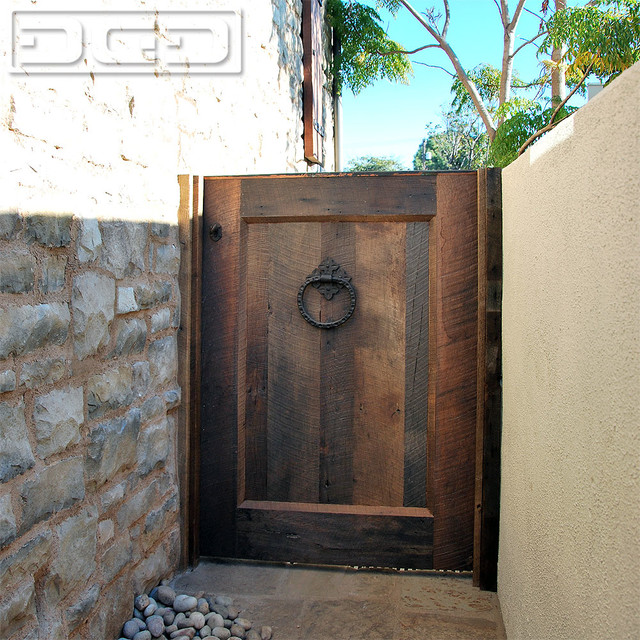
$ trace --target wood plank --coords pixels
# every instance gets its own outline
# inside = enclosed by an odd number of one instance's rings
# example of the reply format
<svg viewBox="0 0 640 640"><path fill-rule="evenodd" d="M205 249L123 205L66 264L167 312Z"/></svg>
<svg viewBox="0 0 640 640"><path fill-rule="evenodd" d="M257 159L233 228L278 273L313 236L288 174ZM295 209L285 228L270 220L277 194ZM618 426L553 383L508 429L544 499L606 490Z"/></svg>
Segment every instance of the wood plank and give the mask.
<svg viewBox="0 0 640 640"><path fill-rule="evenodd" d="M181 252L181 260L178 278L181 295L180 324L177 337L179 358L178 365L178 383L182 390L182 401L178 408L177 440L176 444L178 481L180 494L181 536L181 547L180 566L185 567L196 562L199 552L198 529L199 513L200 441L199 436L200 414L200 339L201 249L202 205L203 179L196 176L180 175L178 179L180 191L180 201L178 213L178 229Z"/></svg>
<svg viewBox="0 0 640 640"><path fill-rule="evenodd" d="M321 226L315 223L293 223L288 225L270 225L269 233L270 243L269 302L271 306L268 328L268 369L267 498L271 500L313 502L318 500L320 397L320 331L306 322L298 311L297 296L300 285L321 261ZM319 296L309 295L306 308L315 316L319 311Z"/></svg>
<svg viewBox="0 0 640 640"><path fill-rule="evenodd" d="M476 173L438 174L438 211L435 228L436 239L435 244L437 266L435 299L429 302L435 305L435 337L437 357L437 377L435 381L435 430L429 465L429 482L433 485L428 493L432 501L427 503L434 513L434 569L466 569L472 567L474 527L476 408L477 380L477 183Z"/></svg>
<svg viewBox="0 0 640 640"><path fill-rule="evenodd" d="M356 225L356 270L353 280L358 292L357 322L359 327L354 353L354 368L356 375L354 422L353 426L354 448L354 504L402 506L404 493L405 349L406 311L405 256L406 226L392 223L371 223Z"/></svg>
<svg viewBox="0 0 640 640"><path fill-rule="evenodd" d="M476 465L476 499L474 557L474 585L482 589L495 591L497 587L497 571L499 528L501 445L502 417L501 352L502 266L502 206L501 173L497 168L478 171L478 247L479 251L478 268L478 355Z"/></svg>
<svg viewBox="0 0 640 640"><path fill-rule="evenodd" d="M353 442L354 378L353 347L358 328L357 315L338 328L329 330L319 330L321 345L321 397L319 493L321 503L351 503L353 496ZM355 256L356 250L354 225L347 223L323 223L322 228L322 258L332 258L353 278L355 271ZM343 288L330 302L320 296L322 321L334 320L342 316L348 307L349 296Z"/></svg>
<svg viewBox="0 0 640 640"><path fill-rule="evenodd" d="M235 552L235 508L237 504L237 444L238 314L240 255L240 179L205 181L203 222L204 228L202 290L202 404L201 449L202 460L200 486L201 505L200 514L200 548L203 555L219 555L232 556ZM218 222L222 227L222 238L214 243L208 236L209 228Z"/></svg>
<svg viewBox="0 0 640 640"><path fill-rule="evenodd" d="M272 177L264 180L246 179L242 182L243 219L249 222L293 222L303 219L309 221L341 221L360 222L378 218L381 222L392 221L428 221L436 212L436 179L434 175L412 174L380 174L376 175L356 174L316 174L303 177L295 176Z"/></svg>
<svg viewBox="0 0 640 640"><path fill-rule="evenodd" d="M267 414L268 392L268 321L271 313L269 299L270 251L269 242L269 227L265 225L247 225L247 268L246 311L247 323L246 367L246 392L243 397L245 404L245 468L246 498L251 499L263 500L267 498Z"/></svg>
<svg viewBox="0 0 640 640"><path fill-rule="evenodd" d="M323 94L324 74L322 65L324 45L322 40L323 28L321 0L303 0L302 17L303 63L303 116L304 128L303 137L305 158L308 162L323 165Z"/></svg>
<svg viewBox="0 0 640 640"><path fill-rule="evenodd" d="M409 223L407 227L406 268L406 302L405 407L404 506L426 507L427 461L427 404L429 349L428 299L429 289L428 264L428 223Z"/></svg>
<svg viewBox="0 0 640 640"><path fill-rule="evenodd" d="M341 507L337 505L313 505L311 510L306 505L245 502L238 508L238 548L245 558L276 561L285 558L292 562L429 569L433 566L432 543L433 517L427 509L406 509L392 510L358 507Z"/></svg>

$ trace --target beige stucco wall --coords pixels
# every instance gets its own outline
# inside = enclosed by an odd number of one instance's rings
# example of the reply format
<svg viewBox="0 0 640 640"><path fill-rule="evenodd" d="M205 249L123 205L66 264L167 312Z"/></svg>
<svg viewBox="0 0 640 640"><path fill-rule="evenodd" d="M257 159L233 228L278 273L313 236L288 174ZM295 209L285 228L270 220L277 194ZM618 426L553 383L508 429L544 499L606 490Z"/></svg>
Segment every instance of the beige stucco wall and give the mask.
<svg viewBox="0 0 640 640"><path fill-rule="evenodd" d="M504 171L504 300L503 313L504 417L499 572L499 597L509 640L563 638L640 638L640 78L640 64L636 65Z"/></svg>

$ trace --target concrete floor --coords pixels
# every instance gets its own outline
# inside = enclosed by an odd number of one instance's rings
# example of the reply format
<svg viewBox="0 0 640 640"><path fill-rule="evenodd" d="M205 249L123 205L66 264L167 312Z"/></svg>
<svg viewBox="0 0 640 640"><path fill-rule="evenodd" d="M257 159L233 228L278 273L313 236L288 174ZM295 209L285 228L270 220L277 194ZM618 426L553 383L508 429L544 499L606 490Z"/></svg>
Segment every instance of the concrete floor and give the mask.
<svg viewBox="0 0 640 640"><path fill-rule="evenodd" d="M242 616L252 621L255 626L268 625L273 628L273 640L506 640L497 595L474 588L469 574L444 574L429 572L402 572L282 565L258 564L244 562L216 563L203 561L197 568L179 575L171 582L175 589L191 594L204 590L205 594L226 595L232 597Z"/></svg>

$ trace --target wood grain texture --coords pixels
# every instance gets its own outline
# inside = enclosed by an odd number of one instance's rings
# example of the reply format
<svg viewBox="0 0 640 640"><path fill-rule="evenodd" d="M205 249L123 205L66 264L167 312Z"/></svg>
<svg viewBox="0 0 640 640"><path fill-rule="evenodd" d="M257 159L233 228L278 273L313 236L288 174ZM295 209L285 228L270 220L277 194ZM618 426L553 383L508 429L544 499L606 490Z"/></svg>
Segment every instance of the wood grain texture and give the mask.
<svg viewBox="0 0 640 640"><path fill-rule="evenodd" d="M404 493L405 351L406 309L405 259L406 225L389 223L356 224L356 268L355 281L358 287L358 314L361 324L354 352L354 369L356 377L356 389L353 428L354 470L354 504L371 505L402 506Z"/></svg>
<svg viewBox="0 0 640 640"><path fill-rule="evenodd" d="M354 376L354 341L362 323L357 314L346 323L335 330L320 331L320 362L321 370L320 391L321 397L319 483L319 500L323 503L351 503L353 498L353 422L355 383ZM354 278L356 271L356 237L354 225L347 223L323 223L322 228L322 258L332 258L351 276L353 287L359 287ZM343 288L330 302L320 295L322 322L342 317L348 305L348 294Z"/></svg>
<svg viewBox="0 0 640 640"><path fill-rule="evenodd" d="M176 449L178 467L177 471L180 495L181 537L181 549L180 566L185 567L195 563L199 554L198 526L199 512L200 443L199 435L200 415L200 381L201 377L200 362L201 313L202 213L203 179L196 176L180 175L178 179L180 191L180 203L178 213L178 229L181 254L181 260L178 278L181 295L180 324L177 337L179 358L178 365L178 383L182 391L182 400L177 412L178 416Z"/></svg>
<svg viewBox="0 0 640 640"><path fill-rule="evenodd" d="M393 509L358 507L347 507L286 503L282 504L251 502L245 502L238 508L238 548L243 557L264 560L279 560L286 557L295 562L386 567L432 569L432 540L433 518L427 509Z"/></svg>
<svg viewBox="0 0 640 640"><path fill-rule="evenodd" d="M428 302L429 288L428 259L428 223L409 223L407 227L406 260L406 334L405 357L405 390L404 497L404 505L412 507L426 507L427 461L427 431L428 409L427 404L429 348L428 332L429 328Z"/></svg>
<svg viewBox="0 0 640 640"><path fill-rule="evenodd" d="M269 298L272 312L269 317L268 342L267 477L267 500L313 502L318 500L320 403L320 331L306 322L299 313L296 301L299 288L306 278L321 261L321 225L316 223L293 223L285 225L270 225L270 245ZM319 296L310 295L306 305L310 313L317 315L319 311Z"/></svg>
<svg viewBox="0 0 640 640"><path fill-rule="evenodd" d="M434 513L434 568L471 569L473 559L477 369L477 183L476 173L438 174L438 212L433 229L436 267L434 293L429 304L435 305L434 336L437 359L433 392L435 419L430 454L428 478L430 484L428 505Z"/></svg>
<svg viewBox="0 0 640 640"><path fill-rule="evenodd" d="M374 217L382 221L427 221L436 214L436 188L434 175L416 174L391 174L369 175L347 174L321 174L302 176L271 177L267 179L248 178L242 181L243 219L249 222L286 222L300 220L331 222L348 221L369 221Z"/></svg>
<svg viewBox="0 0 640 640"><path fill-rule="evenodd" d="M474 585L482 589L495 591L497 587L497 574L500 496L500 464L502 417L501 350L502 264L502 208L501 171L494 169L478 171L478 343L476 473L476 499L474 553Z"/></svg>
<svg viewBox="0 0 640 640"><path fill-rule="evenodd" d="M204 192L204 226L202 292L202 404L201 447L202 457L200 491L203 507L200 511L200 548L203 555L235 555L235 509L237 502L237 458L238 302L240 294L240 179L213 180L206 180ZM214 243L208 236L208 229L215 223L222 225L222 238Z"/></svg>
<svg viewBox="0 0 640 640"><path fill-rule="evenodd" d="M269 298L270 266L269 225L248 225L246 257L247 261L246 294L247 339L246 350L246 393L243 398L245 402L245 458L244 473L247 499L264 500L267 496L267 425L269 320L271 309Z"/></svg>
<svg viewBox="0 0 640 640"><path fill-rule="evenodd" d="M303 63L303 115L304 129L303 138L305 159L309 162L322 165L324 160L322 126L323 122L322 107L324 76L322 64L324 47L322 39L323 28L321 0L303 0L302 17Z"/></svg>

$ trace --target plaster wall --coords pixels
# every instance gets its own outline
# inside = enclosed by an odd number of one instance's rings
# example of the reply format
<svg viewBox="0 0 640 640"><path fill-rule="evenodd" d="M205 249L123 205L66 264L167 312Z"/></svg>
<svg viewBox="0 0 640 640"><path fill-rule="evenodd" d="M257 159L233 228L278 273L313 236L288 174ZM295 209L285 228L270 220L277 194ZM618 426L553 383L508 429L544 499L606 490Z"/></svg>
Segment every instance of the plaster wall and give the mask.
<svg viewBox="0 0 640 640"><path fill-rule="evenodd" d="M498 593L509 639L573 638L636 638L640 636L640 552L640 247L640 63L636 65L504 170L503 428L501 509Z"/></svg>

